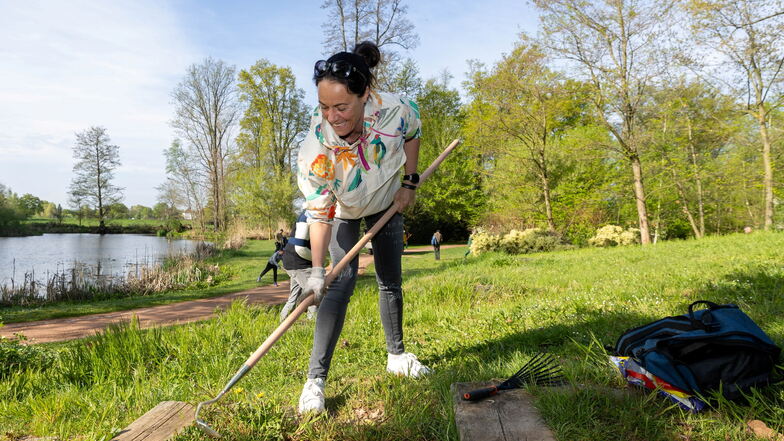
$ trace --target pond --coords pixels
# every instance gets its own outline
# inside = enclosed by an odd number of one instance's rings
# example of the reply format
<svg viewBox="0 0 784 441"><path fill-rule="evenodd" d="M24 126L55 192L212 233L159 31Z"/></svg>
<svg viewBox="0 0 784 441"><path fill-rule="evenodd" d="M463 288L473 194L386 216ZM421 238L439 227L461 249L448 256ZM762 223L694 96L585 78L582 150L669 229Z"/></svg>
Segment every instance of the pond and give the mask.
<svg viewBox="0 0 784 441"><path fill-rule="evenodd" d="M46 281L51 274L69 271L74 268L86 269L92 276L105 277L123 277L145 265L156 265L168 256L193 253L199 242L190 240L175 240L149 235L127 234L45 234L41 236L15 237L0 237L0 286L10 286L12 278L17 285L25 280L25 275L32 276L38 281Z"/></svg>

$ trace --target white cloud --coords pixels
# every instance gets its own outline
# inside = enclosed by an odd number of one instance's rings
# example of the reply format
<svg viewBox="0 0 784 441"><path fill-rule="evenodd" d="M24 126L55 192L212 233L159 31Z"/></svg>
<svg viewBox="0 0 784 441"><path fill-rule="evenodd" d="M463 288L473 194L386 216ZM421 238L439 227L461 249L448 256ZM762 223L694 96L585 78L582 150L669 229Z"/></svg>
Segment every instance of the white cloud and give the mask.
<svg viewBox="0 0 784 441"><path fill-rule="evenodd" d="M149 189L165 179L160 152L169 144L172 134L167 122L173 115L169 95L189 65L199 58L185 37L175 12L162 3L153 1L123 2L93 2L81 0L64 2L46 1L0 2L0 104L0 181L18 192L35 194L47 200L65 203L70 174L60 172L72 168L71 149L76 133L94 125L106 126L114 144L119 145L123 166L129 169L117 174L117 184L126 188L126 202L154 204L154 193ZM146 170L144 179L138 179L136 172Z"/></svg>

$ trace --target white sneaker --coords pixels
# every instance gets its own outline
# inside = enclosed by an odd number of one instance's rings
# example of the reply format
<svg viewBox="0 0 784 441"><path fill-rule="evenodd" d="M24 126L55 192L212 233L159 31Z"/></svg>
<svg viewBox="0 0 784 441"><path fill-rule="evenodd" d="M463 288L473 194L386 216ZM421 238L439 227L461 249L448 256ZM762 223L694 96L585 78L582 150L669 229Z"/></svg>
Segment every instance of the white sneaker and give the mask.
<svg viewBox="0 0 784 441"><path fill-rule="evenodd" d="M308 379L304 386L299 402L299 413L303 414L309 412L321 413L325 411L325 395L324 397L325 380L321 378L316 378L314 379Z"/></svg>
<svg viewBox="0 0 784 441"><path fill-rule="evenodd" d="M430 373L431 369L421 364L415 355L409 352L405 352L398 355L388 354L388 358L387 371L394 374L417 378L422 375L426 375Z"/></svg>

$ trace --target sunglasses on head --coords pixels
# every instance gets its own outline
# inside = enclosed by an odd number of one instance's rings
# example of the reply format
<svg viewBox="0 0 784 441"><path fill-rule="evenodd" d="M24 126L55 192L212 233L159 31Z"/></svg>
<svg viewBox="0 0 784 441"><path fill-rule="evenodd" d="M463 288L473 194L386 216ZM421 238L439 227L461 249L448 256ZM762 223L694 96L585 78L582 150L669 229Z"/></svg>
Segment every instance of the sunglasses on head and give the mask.
<svg viewBox="0 0 784 441"><path fill-rule="evenodd" d="M321 78L329 73L337 78L348 79L353 72L358 73L364 80L365 75L349 62L341 60L333 62L329 62L325 60L320 60L315 63L314 70L314 77Z"/></svg>

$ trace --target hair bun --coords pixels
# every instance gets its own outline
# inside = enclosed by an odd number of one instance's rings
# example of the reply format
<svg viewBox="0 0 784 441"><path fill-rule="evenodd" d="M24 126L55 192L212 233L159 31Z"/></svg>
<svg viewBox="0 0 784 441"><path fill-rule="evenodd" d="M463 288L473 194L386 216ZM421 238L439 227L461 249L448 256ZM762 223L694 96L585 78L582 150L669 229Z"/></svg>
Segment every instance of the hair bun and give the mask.
<svg viewBox="0 0 784 441"><path fill-rule="evenodd" d="M375 43L368 41L363 41L355 46L353 53L362 56L369 68L373 68L378 65L381 59L381 55L380 51L378 47Z"/></svg>

